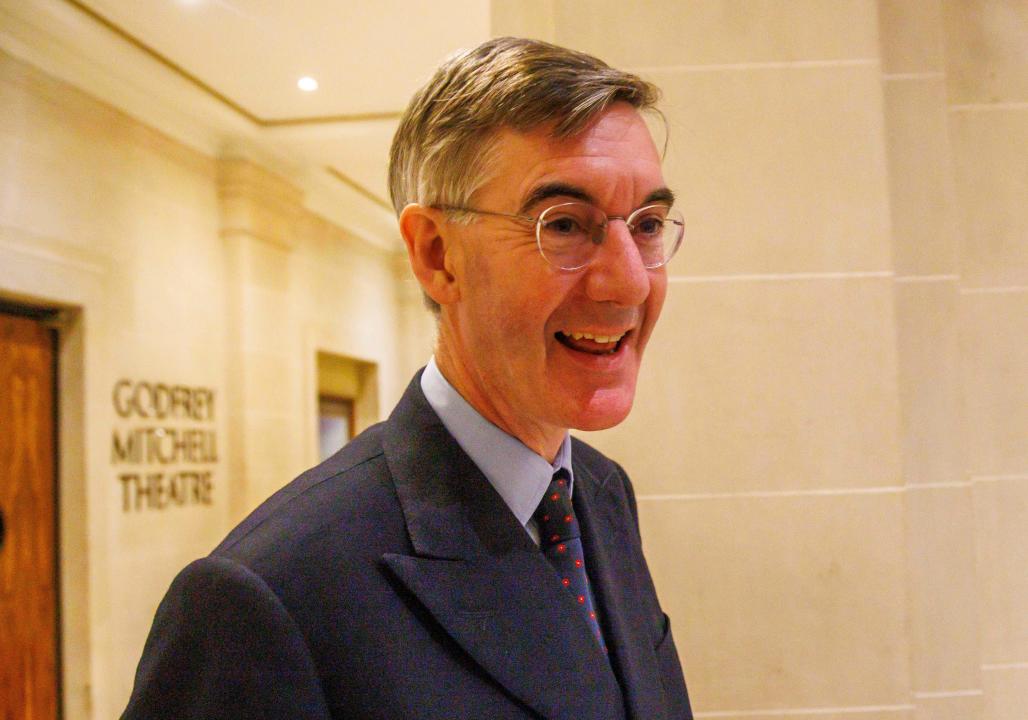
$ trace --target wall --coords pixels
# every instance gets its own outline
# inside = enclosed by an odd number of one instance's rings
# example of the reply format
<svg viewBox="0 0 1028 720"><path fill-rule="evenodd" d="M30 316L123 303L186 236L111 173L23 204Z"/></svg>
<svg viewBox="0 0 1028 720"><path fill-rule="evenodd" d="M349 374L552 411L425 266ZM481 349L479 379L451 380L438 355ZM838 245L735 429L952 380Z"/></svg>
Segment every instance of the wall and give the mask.
<svg viewBox="0 0 1028 720"><path fill-rule="evenodd" d="M945 89L946 124L951 149L957 226L955 301L941 289L924 300L939 306L940 332L946 332L948 349L956 336L960 416L957 431L963 443L941 434L938 445L955 445L961 453L953 458L962 488L934 493L931 502L937 551L928 566L941 566L944 548L962 537L972 539L955 548L958 568L969 547L973 547L974 592L968 594L962 581L952 599L940 573L934 572L933 599L925 605L946 608L954 616L937 618L936 626L961 619L956 613L977 606L979 637L960 643L965 656L977 661L966 677L983 689L983 716L988 720L1023 719L1028 699L1028 458L1028 189L1028 4L1014 0L966 0L926 4L941 16L943 59L941 82ZM955 712L944 717L972 717Z"/></svg>
<svg viewBox="0 0 1028 720"><path fill-rule="evenodd" d="M247 510L316 460L316 359L319 349L376 364L380 407L390 409L429 351L431 324L394 253L371 247L304 209L300 193L284 179L242 157L212 158L190 150L88 96L0 52L0 295L9 300L65 308L61 333L61 563L65 717L116 717L124 706L154 610L174 574L189 561L208 552ZM199 427L216 435L216 459L197 466L212 473L210 500L154 509L130 499L127 512L118 475L131 467L112 458L112 432L155 426L177 428ZM112 404L112 388L120 378L212 389L215 412L211 420L120 418ZM189 469L181 463L162 468L146 464L144 471Z"/></svg>
<svg viewBox="0 0 1028 720"><path fill-rule="evenodd" d="M1028 202L1027 10L1016 1L723 0L624 4L563 0L533 3L523 13L497 2L493 32L526 32L590 52L661 85L671 133L666 172L689 224L684 247L669 267L670 293L643 370L635 410L625 425L586 438L624 463L636 483L645 546L663 603L672 617L697 717L740 718L1020 718L1028 704L1028 578L1022 569L1028 552L1028 348L1026 327Z"/></svg>

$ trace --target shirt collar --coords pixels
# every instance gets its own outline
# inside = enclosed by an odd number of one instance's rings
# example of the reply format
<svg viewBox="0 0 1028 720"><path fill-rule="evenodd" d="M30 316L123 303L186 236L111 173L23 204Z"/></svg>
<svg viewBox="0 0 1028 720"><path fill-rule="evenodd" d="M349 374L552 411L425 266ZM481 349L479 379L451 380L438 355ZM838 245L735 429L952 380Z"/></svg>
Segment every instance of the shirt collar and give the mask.
<svg viewBox="0 0 1028 720"><path fill-rule="evenodd" d="M487 420L464 399L442 375L433 357L426 366L421 378L421 387L428 402L458 444L482 472L522 525L527 526L546 491L554 473L563 467L569 473L569 493L573 488L573 477L570 436L566 433L553 464Z"/></svg>

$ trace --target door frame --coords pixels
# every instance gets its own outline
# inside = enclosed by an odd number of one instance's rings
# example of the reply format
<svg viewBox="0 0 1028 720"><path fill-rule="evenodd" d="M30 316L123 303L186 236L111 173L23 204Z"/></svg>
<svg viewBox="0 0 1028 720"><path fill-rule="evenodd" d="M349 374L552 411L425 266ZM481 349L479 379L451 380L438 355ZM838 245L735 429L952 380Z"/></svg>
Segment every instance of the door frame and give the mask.
<svg viewBox="0 0 1028 720"><path fill-rule="evenodd" d="M102 679L93 674L108 665L113 650L98 629L110 614L105 610L107 565L104 553L107 530L106 508L95 484L103 457L90 447L103 447L102 428L88 422L86 377L102 376L103 356L97 340L105 335L105 284L108 260L67 246L53 238L31 237L14 228L0 225L0 299L5 305L47 311L47 324L57 331L55 360L57 377L55 440L57 488L57 523L58 543L55 549L58 569L58 679L60 716L65 720L89 720L110 704ZM90 539L98 538L98 547L93 549Z"/></svg>

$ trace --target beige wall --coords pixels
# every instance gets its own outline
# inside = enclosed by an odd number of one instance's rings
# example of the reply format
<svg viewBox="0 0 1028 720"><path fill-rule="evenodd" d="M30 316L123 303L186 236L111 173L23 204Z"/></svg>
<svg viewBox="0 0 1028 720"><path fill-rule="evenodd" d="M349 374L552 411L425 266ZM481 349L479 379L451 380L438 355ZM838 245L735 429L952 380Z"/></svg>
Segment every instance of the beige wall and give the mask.
<svg viewBox="0 0 1028 720"><path fill-rule="evenodd" d="M302 208L300 193L283 179L242 158L211 158L186 148L84 94L0 52L0 297L68 309L61 320L61 555L65 714L69 719L116 717L124 706L154 610L174 574L187 562L208 552L244 513L316 459L317 351L326 351L376 364L380 408L394 405L414 369L428 356L432 329L411 282L401 275L397 255L364 243ZM111 449L111 430L156 424L117 418L110 399L113 385L121 378L207 387L215 391L215 419L202 426L217 433L218 460L203 467L214 474L211 504L125 512Z"/></svg>
<svg viewBox="0 0 1028 720"><path fill-rule="evenodd" d="M973 539L958 548L960 558L973 546L976 585L963 606L977 605L980 635L956 645L970 655L978 649L986 720L1023 719L1028 708L1028 405L1028 4L1014 0L965 0L959 3L941 2L947 127L952 154L958 232L956 313L948 308L941 314L956 333L961 413L957 432L963 437L960 478L968 484L958 502L939 499L934 533L948 539L947 524L959 529L953 534Z"/></svg>
<svg viewBox="0 0 1028 720"><path fill-rule="evenodd" d="M1023 719L1028 695L1028 313L1028 6L1017 0L716 0L625 3L561 0L495 12L494 32L532 32L640 72L664 88L671 138L667 174L689 222L685 245L670 267L671 291L643 371L636 408L624 426L587 438L623 462L635 481L646 548L663 603L672 616L697 716L722 718Z"/></svg>

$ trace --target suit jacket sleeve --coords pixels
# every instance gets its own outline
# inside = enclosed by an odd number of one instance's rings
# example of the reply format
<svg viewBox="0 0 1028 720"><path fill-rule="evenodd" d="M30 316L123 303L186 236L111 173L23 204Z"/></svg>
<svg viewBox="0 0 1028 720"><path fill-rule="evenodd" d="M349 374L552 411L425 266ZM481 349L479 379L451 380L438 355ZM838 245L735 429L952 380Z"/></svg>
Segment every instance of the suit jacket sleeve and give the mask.
<svg viewBox="0 0 1028 720"><path fill-rule="evenodd" d="M232 560L208 557L194 562L179 574L160 605L135 678L135 686L122 720L138 720L160 718L200 719L259 718L310 718L316 720L330 717L314 663L303 635L273 592L256 574Z"/></svg>

